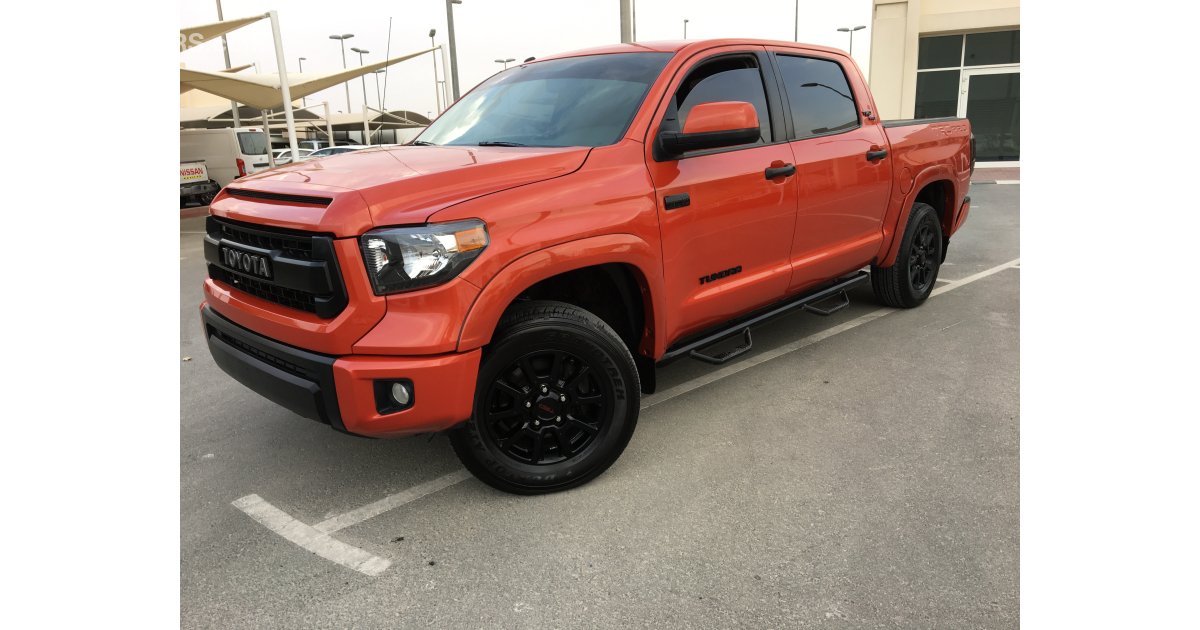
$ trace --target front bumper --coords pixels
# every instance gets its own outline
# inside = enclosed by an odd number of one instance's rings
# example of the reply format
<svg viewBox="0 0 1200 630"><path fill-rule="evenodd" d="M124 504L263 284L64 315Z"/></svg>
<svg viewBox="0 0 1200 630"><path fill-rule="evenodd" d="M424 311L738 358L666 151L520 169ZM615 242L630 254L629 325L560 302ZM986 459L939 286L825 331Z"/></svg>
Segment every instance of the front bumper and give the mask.
<svg viewBox="0 0 1200 630"><path fill-rule="evenodd" d="M214 195L220 191L220 187L215 181L207 180L206 181L192 182L180 185L180 197L187 197L205 194L212 194Z"/></svg>
<svg viewBox="0 0 1200 630"><path fill-rule="evenodd" d="M481 351L430 356L387 357L355 355L340 357L310 352L272 340L233 323L205 304L201 306L201 316L211 354L220 368L240 382L261 395L301 416L323 422L340 431L370 437L394 437L446 429L470 417ZM381 414L376 407L375 380L407 379L413 383L414 398L411 406L403 411Z"/></svg>

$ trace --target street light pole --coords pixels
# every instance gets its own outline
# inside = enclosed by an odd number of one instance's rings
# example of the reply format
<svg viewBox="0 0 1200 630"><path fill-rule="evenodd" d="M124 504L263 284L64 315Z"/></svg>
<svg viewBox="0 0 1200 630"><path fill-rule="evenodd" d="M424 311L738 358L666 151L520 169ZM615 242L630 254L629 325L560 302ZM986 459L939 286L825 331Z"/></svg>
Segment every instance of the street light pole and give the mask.
<svg viewBox="0 0 1200 630"><path fill-rule="evenodd" d="M449 47L452 95L456 102L460 96L460 88L459 84L456 51L456 45L453 18L453 5L462 3L462 0L446 0L447 22L448 39Z"/></svg>
<svg viewBox="0 0 1200 630"><path fill-rule="evenodd" d="M364 66L364 55L369 54L369 50L352 47L351 51L359 54L360 58L360 67ZM364 100L364 110L368 105L367 93L365 83L365 74L360 75Z"/></svg>
<svg viewBox="0 0 1200 630"><path fill-rule="evenodd" d="M497 63L499 63L503 64L505 70L506 68L507 70L507 63L509 63L515 61L515 58L508 58L506 59L499 59L493 60Z"/></svg>
<svg viewBox="0 0 1200 630"><path fill-rule="evenodd" d="M794 19L794 41L798 42L798 26L799 4L799 0L795 0Z"/></svg>
<svg viewBox="0 0 1200 630"><path fill-rule="evenodd" d="M435 109L440 116L442 109L437 68L437 53L435 52L430 56L433 63L433 71L435 90ZM431 49L437 48L435 41L436 29L430 29L429 34L431 41Z"/></svg>
<svg viewBox="0 0 1200 630"><path fill-rule="evenodd" d="M851 56L853 55L853 34L854 32L865 28L865 25L861 25L850 28L851 27L843 27L836 29L840 32L847 32L850 34L849 51L848 51Z"/></svg>
<svg viewBox="0 0 1200 630"><path fill-rule="evenodd" d="M303 74L303 62L307 59L304 57L298 57L299 74ZM307 107L306 101L306 97L302 97L302 107Z"/></svg>
<svg viewBox="0 0 1200 630"><path fill-rule="evenodd" d="M344 70L349 68L348 67L346 62L344 41L355 36L352 34L343 34L341 35L329 35L330 39L339 40L341 44L341 48ZM351 113L350 98L348 80L345 84L347 108L347 113Z"/></svg>
<svg viewBox="0 0 1200 630"><path fill-rule="evenodd" d="M684 20L683 18L683 38L687 40L687 27L689 20L685 18Z"/></svg>

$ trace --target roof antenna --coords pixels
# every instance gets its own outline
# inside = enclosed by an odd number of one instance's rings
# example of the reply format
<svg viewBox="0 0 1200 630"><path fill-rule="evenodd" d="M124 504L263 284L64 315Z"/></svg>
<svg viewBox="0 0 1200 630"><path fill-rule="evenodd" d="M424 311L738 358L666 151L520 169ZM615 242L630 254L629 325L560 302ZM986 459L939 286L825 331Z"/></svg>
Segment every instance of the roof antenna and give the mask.
<svg viewBox="0 0 1200 630"><path fill-rule="evenodd" d="M524 62L522 63L527 63L535 60L535 57L531 56L522 61Z"/></svg>

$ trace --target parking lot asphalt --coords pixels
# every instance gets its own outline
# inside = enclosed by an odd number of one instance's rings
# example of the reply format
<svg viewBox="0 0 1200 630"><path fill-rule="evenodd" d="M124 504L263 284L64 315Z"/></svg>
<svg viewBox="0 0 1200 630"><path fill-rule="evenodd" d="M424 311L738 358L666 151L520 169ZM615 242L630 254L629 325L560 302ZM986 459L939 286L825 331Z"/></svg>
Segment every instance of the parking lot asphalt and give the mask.
<svg viewBox="0 0 1200 630"><path fill-rule="evenodd" d="M659 393L646 400L634 439L616 465L592 483L568 492L539 497L511 497L466 477L443 435L383 441L350 437L281 409L227 377L210 359L199 323L203 218L181 219L181 360L181 594L181 625L186 628L273 627L537 627L670 627L1007 628L1019 625L1019 475L1019 185L973 185L971 218L952 241L936 294L918 310L881 309L867 287L855 290L851 307L828 318L796 313L754 329L754 351L722 369L684 359L659 370ZM330 561L289 541L232 504L252 494L308 526L392 497L386 509L331 534L387 566L373 576ZM404 492L438 480L440 488L417 498Z"/></svg>

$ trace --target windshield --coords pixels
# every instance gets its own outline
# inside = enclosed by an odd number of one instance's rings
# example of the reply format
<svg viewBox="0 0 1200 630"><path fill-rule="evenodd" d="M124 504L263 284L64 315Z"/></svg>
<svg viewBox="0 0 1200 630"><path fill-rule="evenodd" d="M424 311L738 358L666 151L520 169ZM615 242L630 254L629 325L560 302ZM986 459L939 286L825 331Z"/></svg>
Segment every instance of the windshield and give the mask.
<svg viewBox="0 0 1200 630"><path fill-rule="evenodd" d="M571 146L601 146L615 143L626 130L647 92L673 53L646 53L596 55L561 59L520 66L501 72L474 89L429 126L414 142L441 145L474 145L496 143L504 145L556 147Z"/></svg>

